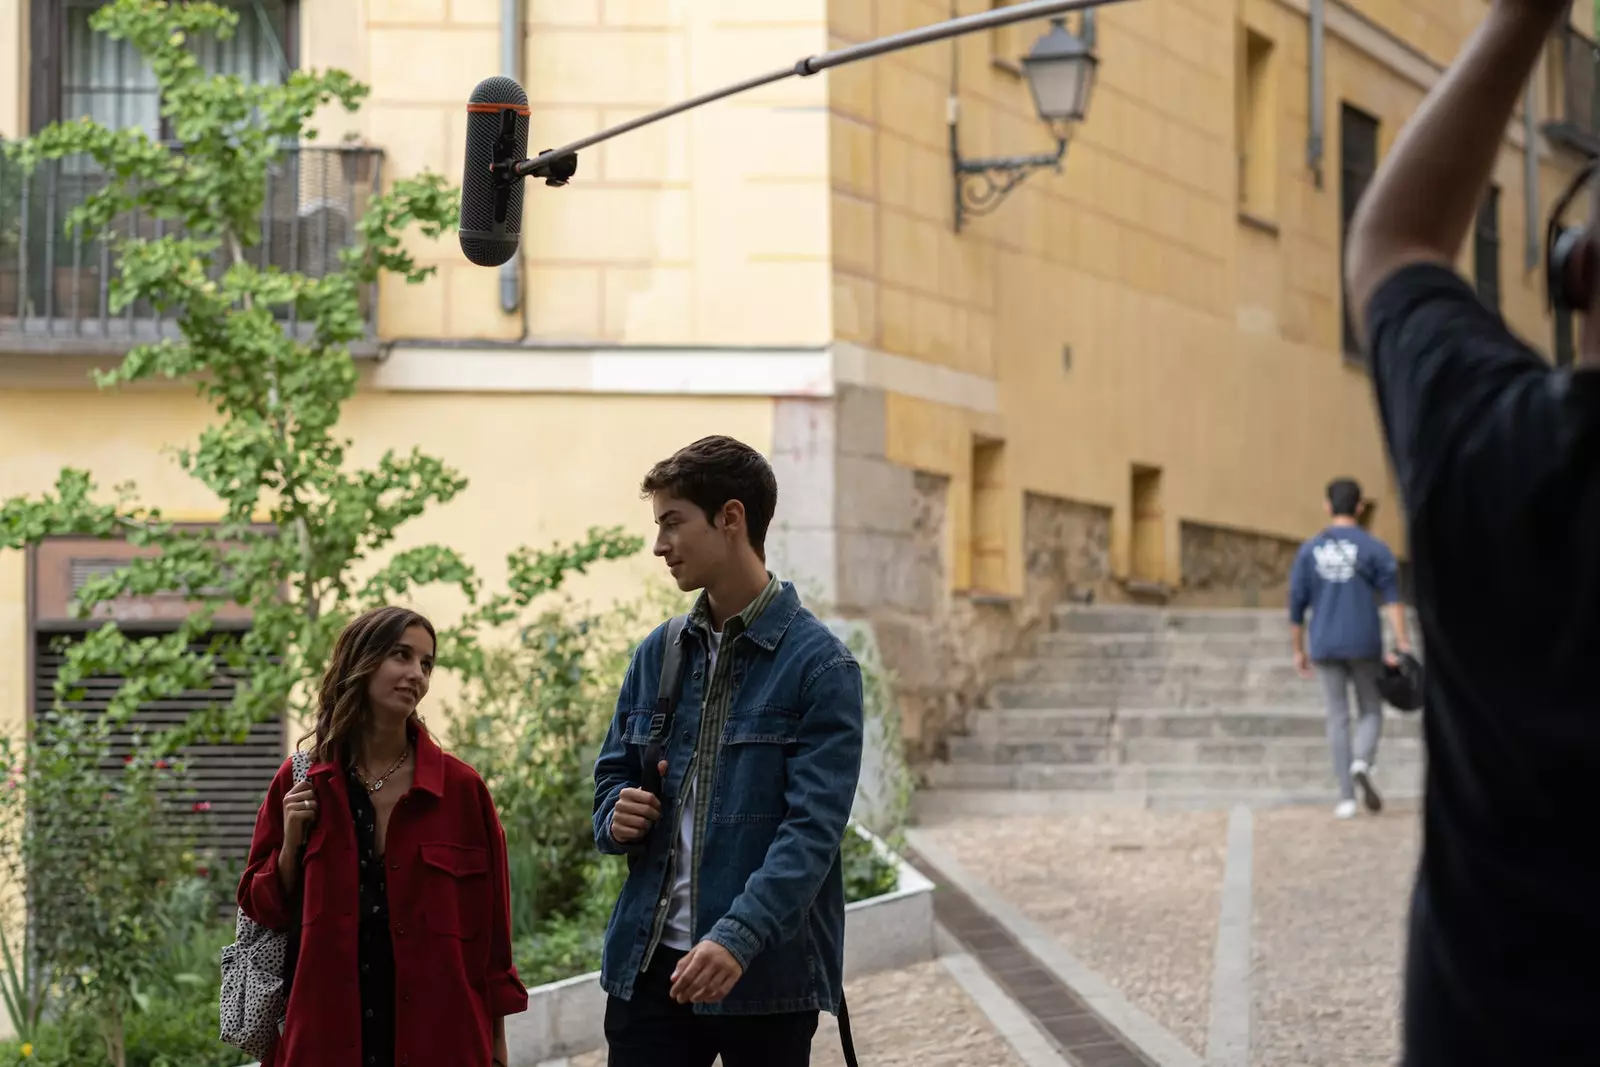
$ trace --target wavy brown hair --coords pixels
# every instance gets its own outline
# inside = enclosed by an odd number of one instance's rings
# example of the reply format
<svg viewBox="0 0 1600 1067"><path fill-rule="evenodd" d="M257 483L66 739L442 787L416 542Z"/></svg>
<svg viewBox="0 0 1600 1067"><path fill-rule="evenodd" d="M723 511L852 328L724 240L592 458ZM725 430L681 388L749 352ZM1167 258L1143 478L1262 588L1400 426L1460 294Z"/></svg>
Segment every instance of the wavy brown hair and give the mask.
<svg viewBox="0 0 1600 1067"><path fill-rule="evenodd" d="M311 754L314 761L329 761L342 753L347 759L351 754L351 740L361 735L371 715L368 688L372 676L397 645L407 629L417 625L424 628L437 645L435 629L429 620L414 611L397 607L382 607L364 613L346 626L336 640L329 664L321 680L316 725L300 742L315 739ZM420 725L420 719L414 711L410 719L411 725Z"/></svg>

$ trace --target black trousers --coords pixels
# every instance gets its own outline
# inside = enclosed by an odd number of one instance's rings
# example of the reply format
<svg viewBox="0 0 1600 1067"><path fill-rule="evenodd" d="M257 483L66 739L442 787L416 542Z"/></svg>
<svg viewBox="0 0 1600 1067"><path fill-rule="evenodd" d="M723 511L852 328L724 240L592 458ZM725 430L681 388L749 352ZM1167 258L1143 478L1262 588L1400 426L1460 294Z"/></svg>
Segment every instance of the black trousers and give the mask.
<svg viewBox="0 0 1600 1067"><path fill-rule="evenodd" d="M631 1001L609 997L603 1025L609 1048L608 1067L711 1067L720 1054L722 1067L809 1067L811 1043L818 1025L819 1012L813 1011L754 1016L697 1016L691 1005L675 1003L670 997L671 974L684 953L658 947L649 967L636 984Z"/></svg>

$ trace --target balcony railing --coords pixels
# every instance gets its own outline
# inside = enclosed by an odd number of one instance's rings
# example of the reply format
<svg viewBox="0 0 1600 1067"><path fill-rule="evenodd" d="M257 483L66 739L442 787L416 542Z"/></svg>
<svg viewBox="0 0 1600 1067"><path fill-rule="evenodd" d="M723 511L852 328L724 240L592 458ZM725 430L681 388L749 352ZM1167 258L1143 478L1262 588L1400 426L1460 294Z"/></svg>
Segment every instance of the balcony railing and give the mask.
<svg viewBox="0 0 1600 1067"><path fill-rule="evenodd" d="M1550 55L1550 71L1557 82L1551 87L1549 111L1542 129L1551 140L1587 156L1600 155L1600 83L1595 75L1600 65L1600 45L1569 25L1557 30Z"/></svg>
<svg viewBox="0 0 1600 1067"><path fill-rule="evenodd" d="M34 351L116 355L139 343L177 335L176 323L143 300L112 314L109 289L116 270L109 234L85 236L64 226L67 215L106 181L79 159L43 163L28 177L11 163L0 163L0 351ZM339 268L339 252L356 241L356 225L381 183L381 150L356 147L294 147L284 150L269 172L261 219L261 240L245 254L259 264L318 277ZM177 225L134 212L115 219L110 233L157 238L182 232ZM376 339L376 286L368 286L359 295L370 338ZM285 327L304 337L309 332L289 308L281 312ZM216 276L226 267L225 254L213 266Z"/></svg>

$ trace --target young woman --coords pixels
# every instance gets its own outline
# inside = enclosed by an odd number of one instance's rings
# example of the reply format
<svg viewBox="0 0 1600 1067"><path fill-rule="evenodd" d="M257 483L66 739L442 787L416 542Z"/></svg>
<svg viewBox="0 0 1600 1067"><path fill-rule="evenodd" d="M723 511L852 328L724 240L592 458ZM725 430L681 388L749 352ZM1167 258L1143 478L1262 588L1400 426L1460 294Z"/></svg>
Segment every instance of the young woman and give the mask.
<svg viewBox="0 0 1600 1067"><path fill-rule="evenodd" d="M527 1009L527 995L511 961L508 877L504 835L487 788L472 768L441 751L418 718L417 707L428 691L436 645L432 624L414 612L386 606L355 619L340 635L322 683L308 778L295 786L290 762L279 769L260 811L237 899L246 916L272 929L287 929L298 900L301 931L283 1035L262 1067L508 1067L504 1017Z"/></svg>

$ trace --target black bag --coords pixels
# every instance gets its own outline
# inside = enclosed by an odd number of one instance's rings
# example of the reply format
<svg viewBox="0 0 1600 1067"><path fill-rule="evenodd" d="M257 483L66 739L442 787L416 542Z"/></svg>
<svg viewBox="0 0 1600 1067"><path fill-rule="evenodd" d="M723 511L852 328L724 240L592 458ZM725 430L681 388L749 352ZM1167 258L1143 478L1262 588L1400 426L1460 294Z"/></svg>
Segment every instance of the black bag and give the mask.
<svg viewBox="0 0 1600 1067"><path fill-rule="evenodd" d="M683 664L682 635L688 621L686 615L678 615L669 620L664 637L664 649L655 712L652 717L650 733L643 751L641 788L661 799L663 786L658 766L665 755L672 728L681 683ZM837 1021L846 1067L858 1067L846 1002L842 990Z"/></svg>
<svg viewBox="0 0 1600 1067"><path fill-rule="evenodd" d="M1377 683L1379 691L1385 701L1399 711L1410 713L1421 709L1423 705L1423 690L1424 674L1422 665L1411 653L1401 652L1396 654L1398 666L1391 666L1385 663Z"/></svg>

